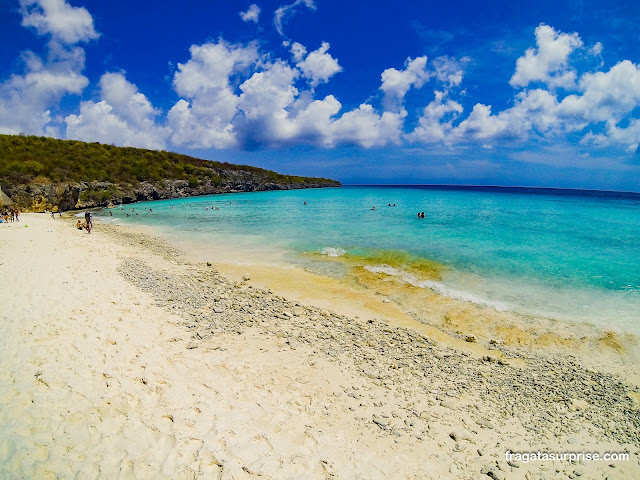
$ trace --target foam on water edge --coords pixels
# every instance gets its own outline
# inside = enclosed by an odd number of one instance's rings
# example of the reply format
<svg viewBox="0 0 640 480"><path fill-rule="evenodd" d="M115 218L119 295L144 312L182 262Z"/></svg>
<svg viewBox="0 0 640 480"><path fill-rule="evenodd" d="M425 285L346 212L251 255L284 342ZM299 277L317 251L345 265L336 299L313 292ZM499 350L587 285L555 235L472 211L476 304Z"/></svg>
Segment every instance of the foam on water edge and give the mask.
<svg viewBox="0 0 640 480"><path fill-rule="evenodd" d="M326 255L330 257L338 257L342 256L346 254L346 250L343 249L339 247L325 247L321 249L320 253L324 255Z"/></svg>
<svg viewBox="0 0 640 480"><path fill-rule="evenodd" d="M381 273L399 278L404 282L419 288L428 288L441 295L454 299L473 303L478 305L490 307L500 311L505 311L513 309L513 306L505 303L487 299L469 292L457 290L442 283L430 280L423 280L412 274L402 270L386 265L374 265L376 266L365 265L364 269L373 273Z"/></svg>

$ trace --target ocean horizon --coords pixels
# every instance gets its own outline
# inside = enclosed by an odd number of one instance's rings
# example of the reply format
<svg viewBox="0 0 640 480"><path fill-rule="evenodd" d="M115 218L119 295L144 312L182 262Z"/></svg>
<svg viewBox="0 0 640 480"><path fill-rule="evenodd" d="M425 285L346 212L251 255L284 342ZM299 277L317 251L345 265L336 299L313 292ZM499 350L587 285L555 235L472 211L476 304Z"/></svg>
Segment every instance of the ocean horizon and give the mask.
<svg viewBox="0 0 640 480"><path fill-rule="evenodd" d="M342 278L357 264L371 273L395 278L399 283L430 290L450 298L508 312L579 323L636 334L640 332L640 193L592 190L472 185L346 185L338 188L238 193L184 198L123 205L100 214L116 221L150 226L203 258L214 249L223 253L227 261L240 263L256 261L286 264L318 273Z"/></svg>

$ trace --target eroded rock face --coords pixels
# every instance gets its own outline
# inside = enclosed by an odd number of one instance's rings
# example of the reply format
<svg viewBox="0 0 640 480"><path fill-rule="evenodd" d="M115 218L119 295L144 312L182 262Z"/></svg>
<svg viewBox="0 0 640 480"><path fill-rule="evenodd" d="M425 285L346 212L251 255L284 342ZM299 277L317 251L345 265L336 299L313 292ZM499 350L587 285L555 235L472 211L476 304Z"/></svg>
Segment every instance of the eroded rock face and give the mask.
<svg viewBox="0 0 640 480"><path fill-rule="evenodd" d="M304 182L296 184L289 184L264 181L245 172L232 172L225 181L215 185L208 178L194 185L185 180L164 180L160 182L142 182L136 186L103 182L87 182L54 184L8 185L2 187L20 209L36 212L80 209L106 206L110 204L131 203L138 201L155 200L224 193L330 187L340 186L340 182Z"/></svg>

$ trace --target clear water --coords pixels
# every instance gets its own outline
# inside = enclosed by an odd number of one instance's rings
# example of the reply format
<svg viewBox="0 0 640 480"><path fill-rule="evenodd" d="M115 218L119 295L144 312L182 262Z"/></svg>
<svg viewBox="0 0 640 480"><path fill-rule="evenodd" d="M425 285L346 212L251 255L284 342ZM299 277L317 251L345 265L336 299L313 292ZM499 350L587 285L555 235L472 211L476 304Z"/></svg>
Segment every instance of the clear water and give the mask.
<svg viewBox="0 0 640 480"><path fill-rule="evenodd" d="M204 249L226 244L240 247L247 257L263 255L266 247L290 253L287 260L313 268L321 268L299 253L320 252L331 255L362 254L372 251L404 252L443 264L447 267L442 280L430 281L383 264L370 266L420 286L431 288L445 295L507 310L559 319L588 322L623 331L640 332L640 195L603 192L549 191L536 189L400 187L341 187L343 188L229 194L141 203L111 210L114 219L157 227L177 239L190 240ZM425 213L425 218L416 218L419 211Z"/></svg>

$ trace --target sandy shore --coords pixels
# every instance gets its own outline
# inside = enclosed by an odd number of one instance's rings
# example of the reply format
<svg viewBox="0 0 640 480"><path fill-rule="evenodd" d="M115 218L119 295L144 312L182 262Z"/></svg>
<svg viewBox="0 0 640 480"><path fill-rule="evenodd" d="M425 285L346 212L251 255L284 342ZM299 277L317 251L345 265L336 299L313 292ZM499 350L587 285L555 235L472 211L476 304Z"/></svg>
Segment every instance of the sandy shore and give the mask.
<svg viewBox="0 0 640 480"><path fill-rule="evenodd" d="M640 478L640 394L627 378L553 353L450 341L437 330L349 315L348 307L338 313L294 299L288 300L271 293L253 279L231 281L206 264L192 263L160 241L121 227L97 224L91 236L74 229L72 222L29 213L18 223L0 226L2 288L0 292L0 478L472 478ZM629 461L520 461L505 458L506 452L630 452Z"/></svg>

